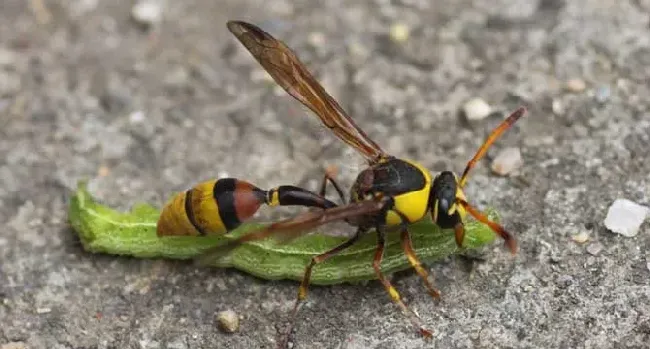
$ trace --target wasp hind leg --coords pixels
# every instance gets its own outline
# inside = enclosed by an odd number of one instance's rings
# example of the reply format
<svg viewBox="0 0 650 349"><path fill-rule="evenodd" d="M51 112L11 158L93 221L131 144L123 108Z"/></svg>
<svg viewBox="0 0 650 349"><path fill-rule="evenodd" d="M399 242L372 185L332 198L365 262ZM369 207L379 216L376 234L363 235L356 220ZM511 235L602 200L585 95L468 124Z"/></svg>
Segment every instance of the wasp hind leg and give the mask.
<svg viewBox="0 0 650 349"><path fill-rule="evenodd" d="M400 307L402 311L409 319L411 323L424 338L432 338L432 332L424 327L422 325L419 316L409 308L406 305L401 299L400 295L381 271L381 264L385 247L385 230L381 226L377 228L377 245L373 262L373 267L378 278L383 285L393 301Z"/></svg>
<svg viewBox="0 0 650 349"><path fill-rule="evenodd" d="M330 182L334 187L340 199L342 204L345 205L346 201L345 196L342 189L336 180L337 167L333 165L326 167L325 171L319 192L319 196L325 197L327 188L327 183Z"/></svg>
<svg viewBox="0 0 650 349"><path fill-rule="evenodd" d="M333 248L319 255L313 257L310 262L306 267L299 289L297 297L290 317L289 324L283 339L278 347L283 349L287 347L288 342L294 327L298 312L307 297L308 289L311 277L312 270L314 266L325 261L335 255L348 248L358 241L361 236L368 230L359 228L353 237Z"/></svg>

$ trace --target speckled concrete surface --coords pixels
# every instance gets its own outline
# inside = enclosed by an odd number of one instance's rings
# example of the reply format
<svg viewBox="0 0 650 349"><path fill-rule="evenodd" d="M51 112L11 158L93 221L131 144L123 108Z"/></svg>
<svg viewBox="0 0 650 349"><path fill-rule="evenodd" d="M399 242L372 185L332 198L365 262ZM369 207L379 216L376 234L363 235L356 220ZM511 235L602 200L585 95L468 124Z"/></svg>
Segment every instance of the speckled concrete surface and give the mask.
<svg viewBox="0 0 650 349"><path fill-rule="evenodd" d="M313 1L165 1L161 21L146 31L129 18L133 2L46 1L41 9L38 1L3 0L0 4L0 315L0 345L37 348L271 348L294 300L296 282L268 282L231 270L201 270L187 263L130 259L86 254L66 224L66 202L78 179L89 178L91 191L107 204L124 209L141 200L161 205L170 194L202 180L226 174L247 179L263 187L295 182L314 189L324 165L338 164L342 183L349 186L363 161L327 132L299 104L271 86L256 63L225 29L227 19L244 19L260 25L288 43L365 130L392 154L419 160L434 172L448 168L459 171L504 113L525 104L531 112L494 147L490 156L507 146L520 147L524 164L513 177L498 177L489 172L489 159L479 164L467 187L467 195L479 206L493 205L520 242L521 251L514 259L496 244L470 274L456 257L430 266L444 298L437 304L430 300L416 275L406 273L395 279L396 286L436 334L433 343L425 343L413 333L378 283L313 288L292 342L295 348L645 348L650 341L650 225L646 221L637 237L627 238L607 232L602 223L609 205L619 196L650 206L650 2L642 0L617 2L601 0L477 1L328 1L326 5ZM457 114L465 101L476 96L485 99L497 112L484 120L468 124ZM240 331L232 335L219 331L215 314L228 308L242 315ZM392 42L388 34L393 24L407 24L411 33L405 42ZM580 245L570 237L587 232L590 241ZM570 79L582 80L584 87L565 88Z"/></svg>

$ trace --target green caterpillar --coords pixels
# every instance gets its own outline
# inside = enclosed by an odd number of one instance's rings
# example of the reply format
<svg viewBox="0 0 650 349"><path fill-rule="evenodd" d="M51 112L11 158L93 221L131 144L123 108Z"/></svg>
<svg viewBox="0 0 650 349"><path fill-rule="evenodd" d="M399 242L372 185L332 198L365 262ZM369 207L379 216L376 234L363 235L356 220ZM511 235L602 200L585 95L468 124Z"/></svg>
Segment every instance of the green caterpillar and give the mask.
<svg viewBox="0 0 650 349"><path fill-rule="evenodd" d="M78 235L85 250L89 252L131 256L141 258L193 259L214 246L260 228L262 224L246 223L228 234L216 236L194 237L184 236L159 238L156 234L156 224L161 212L151 205L138 204L128 213L119 212L96 202L82 181L71 199L69 207L69 218L71 226ZM305 267L312 257L341 243L347 238L314 233L304 236L285 244L277 244L272 238L242 244L223 257L210 263L212 267L234 268L267 280L289 279L302 280ZM463 249L458 248L452 230L442 230L427 219L409 226L415 252L421 260L430 262L470 249L481 247L494 241L495 235L488 226L470 219L467 223ZM328 285L377 279L372 266L373 255L376 245L376 236L367 233L358 243L316 267L311 278L311 284ZM411 268L401 248L398 234L389 234L386 243L386 250L381 269L387 274ZM498 218L495 212L490 210L488 215L493 221Z"/></svg>

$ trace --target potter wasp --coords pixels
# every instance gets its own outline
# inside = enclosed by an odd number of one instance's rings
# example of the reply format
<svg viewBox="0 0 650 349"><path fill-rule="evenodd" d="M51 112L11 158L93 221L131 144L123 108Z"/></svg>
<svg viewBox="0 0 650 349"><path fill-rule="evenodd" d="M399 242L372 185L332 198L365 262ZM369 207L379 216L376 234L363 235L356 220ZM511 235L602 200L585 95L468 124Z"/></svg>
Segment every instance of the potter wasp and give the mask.
<svg viewBox="0 0 650 349"><path fill-rule="evenodd" d="M158 224L158 235L203 235L211 233L226 233L254 214L261 205L294 205L318 208L269 225L210 250L201 259L208 260L226 252L242 243L274 236L287 241L327 223L338 221L345 221L356 228L354 235L343 243L314 257L306 267L292 314L289 330L290 334L300 306L306 298L311 272L315 266L351 246L372 229L376 230L377 242L373 263L377 277L393 300L401 309L421 335L431 338L432 332L422 326L417 315L404 304L398 292L380 270L388 228L399 230L403 250L409 262L423 280L429 294L436 299L441 295L429 280L428 273L414 253L408 227L429 215L438 226L455 230L456 244L462 246L464 234L464 220L467 213L487 225L504 240L510 251L515 255L517 248L516 241L505 229L470 204L463 191L470 171L485 154L490 146L527 111L522 107L513 112L493 131L468 164L460 177L449 171L443 171L434 177L419 163L387 154L355 124L338 103L322 87L290 48L253 24L231 20L227 25L230 31L284 90L312 111L340 139L358 151L367 160L367 167L359 173L349 193L349 201L345 199L343 191L331 173L325 173L319 194L294 186L281 186L267 191L241 180L229 178L205 182L176 197L164 208ZM340 206L324 197L328 183L334 186L342 202Z"/></svg>

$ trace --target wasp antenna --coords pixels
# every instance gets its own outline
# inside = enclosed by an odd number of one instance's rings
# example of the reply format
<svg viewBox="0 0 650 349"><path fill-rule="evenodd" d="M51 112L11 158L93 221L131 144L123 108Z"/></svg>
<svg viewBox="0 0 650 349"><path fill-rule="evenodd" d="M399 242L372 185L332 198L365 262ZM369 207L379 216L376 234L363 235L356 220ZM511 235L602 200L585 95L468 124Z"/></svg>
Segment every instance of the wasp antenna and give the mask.
<svg viewBox="0 0 650 349"><path fill-rule="evenodd" d="M508 129L521 117L526 113L526 107L520 107L512 113L496 128L491 133L483 144L478 150L474 156L468 163L463 173L459 182L459 186L462 188L465 185L469 172L481 158L483 158L490 146Z"/></svg>
<svg viewBox="0 0 650 349"><path fill-rule="evenodd" d="M471 215L479 221L487 225L502 238L504 239L506 245L509 249L513 255L517 253L517 243L510 233L507 232L502 226L497 223L492 221L484 214L464 200L458 199L458 203L462 205Z"/></svg>

